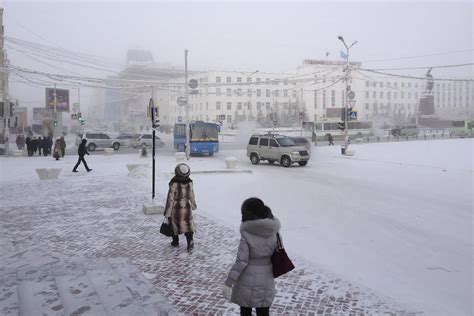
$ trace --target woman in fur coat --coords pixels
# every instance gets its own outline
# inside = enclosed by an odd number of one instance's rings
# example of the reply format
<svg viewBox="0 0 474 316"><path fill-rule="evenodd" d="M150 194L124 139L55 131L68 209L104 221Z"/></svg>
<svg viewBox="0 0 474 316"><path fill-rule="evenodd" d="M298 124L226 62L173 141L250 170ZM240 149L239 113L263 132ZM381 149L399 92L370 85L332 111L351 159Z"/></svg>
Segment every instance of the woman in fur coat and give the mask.
<svg viewBox="0 0 474 316"><path fill-rule="evenodd" d="M187 242L187 249L191 250L194 246L193 238L194 226L192 211L197 208L193 188L193 183L189 176L190 176L190 169L188 165L181 163L176 166L175 171L175 176L170 180L165 210L165 217L167 217L173 233L171 245L175 247L179 247L179 239L178 235L185 234Z"/></svg>
<svg viewBox="0 0 474 316"><path fill-rule="evenodd" d="M252 315L252 308L256 308L257 315L269 315L269 309L272 304L275 293L275 287L271 257L277 247L277 239L276 235L280 228L280 223L278 219L272 215L270 208L263 203L263 201L257 198L248 198L243 204L241 208L242 216L242 222L240 226L241 237L236 260L229 273L225 283L223 294L234 303L240 306L240 311L241 315Z"/></svg>

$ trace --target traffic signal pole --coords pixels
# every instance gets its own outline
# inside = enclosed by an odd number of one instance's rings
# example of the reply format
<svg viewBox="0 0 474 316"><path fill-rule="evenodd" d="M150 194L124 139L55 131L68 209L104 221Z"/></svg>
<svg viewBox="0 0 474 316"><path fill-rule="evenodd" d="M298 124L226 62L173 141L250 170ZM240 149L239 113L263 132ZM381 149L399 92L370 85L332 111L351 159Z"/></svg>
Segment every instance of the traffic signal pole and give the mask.
<svg viewBox="0 0 474 316"><path fill-rule="evenodd" d="M188 62L187 58L188 54L188 50L186 48L185 51L185 89L186 109L186 148L185 148L187 160L190 156L190 136L189 129L190 125L189 118L189 99L188 78Z"/></svg>

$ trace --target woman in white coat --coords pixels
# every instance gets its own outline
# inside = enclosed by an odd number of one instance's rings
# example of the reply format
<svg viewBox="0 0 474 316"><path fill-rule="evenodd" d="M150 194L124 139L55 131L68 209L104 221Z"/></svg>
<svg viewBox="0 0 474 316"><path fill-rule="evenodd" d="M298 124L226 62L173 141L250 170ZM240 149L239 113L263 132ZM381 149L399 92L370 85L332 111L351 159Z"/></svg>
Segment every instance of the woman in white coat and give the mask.
<svg viewBox="0 0 474 316"><path fill-rule="evenodd" d="M242 222L240 228L241 237L236 261L232 267L225 282L224 295L230 297L230 301L240 306L240 311L241 315L252 315L252 308L256 308L257 315L269 315L270 306L272 305L275 293L275 285L271 257L277 247L277 239L276 235L280 228L280 222L272 213L270 208L263 203L263 201L257 198L248 198L243 204L241 208L242 216Z"/></svg>

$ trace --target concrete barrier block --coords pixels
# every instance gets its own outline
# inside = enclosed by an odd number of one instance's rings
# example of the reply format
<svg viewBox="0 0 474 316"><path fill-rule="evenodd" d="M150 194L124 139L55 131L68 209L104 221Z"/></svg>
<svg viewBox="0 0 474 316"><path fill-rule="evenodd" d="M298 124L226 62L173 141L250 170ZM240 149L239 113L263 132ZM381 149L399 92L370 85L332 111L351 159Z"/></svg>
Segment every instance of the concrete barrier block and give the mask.
<svg viewBox="0 0 474 316"><path fill-rule="evenodd" d="M235 169L237 165L237 158L233 157L228 157L226 158L225 159L226 169Z"/></svg>
<svg viewBox="0 0 474 316"><path fill-rule="evenodd" d="M58 177L62 169L60 168L37 168L35 170L40 180L54 179L58 179Z"/></svg>
<svg viewBox="0 0 474 316"><path fill-rule="evenodd" d="M176 152L175 154L176 162L184 162L186 159L186 153L184 152Z"/></svg>
<svg viewBox="0 0 474 316"><path fill-rule="evenodd" d="M160 202L156 202L152 201L151 203L145 203L143 206L143 212L147 215L159 214L163 214L165 209L164 203Z"/></svg>

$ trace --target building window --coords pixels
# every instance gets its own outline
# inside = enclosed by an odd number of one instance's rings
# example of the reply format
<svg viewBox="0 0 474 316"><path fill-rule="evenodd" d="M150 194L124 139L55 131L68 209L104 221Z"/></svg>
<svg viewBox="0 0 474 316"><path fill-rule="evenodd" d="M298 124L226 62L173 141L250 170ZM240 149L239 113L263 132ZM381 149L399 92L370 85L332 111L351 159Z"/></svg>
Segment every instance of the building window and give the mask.
<svg viewBox="0 0 474 316"><path fill-rule="evenodd" d="M400 92L400 96L403 100L404 98L404 92L402 92L404 91Z"/></svg>
<svg viewBox="0 0 474 316"><path fill-rule="evenodd" d="M275 92L275 97L277 97L278 99L279 95L279 90L275 90L274 94Z"/></svg>
<svg viewBox="0 0 474 316"><path fill-rule="evenodd" d="M270 97L270 90L268 89L266 89L266 97Z"/></svg>
<svg viewBox="0 0 474 316"><path fill-rule="evenodd" d="M403 81L401 84L402 89L403 88L405 87L405 83Z"/></svg>
<svg viewBox="0 0 474 316"><path fill-rule="evenodd" d="M266 110L269 111L270 109L270 102L266 102L265 106L266 104Z"/></svg>
<svg viewBox="0 0 474 316"><path fill-rule="evenodd" d="M369 91L366 91L366 98L369 98L369 93L370 95Z"/></svg>
<svg viewBox="0 0 474 316"><path fill-rule="evenodd" d="M412 95L412 93L410 92L408 92L408 98L411 99Z"/></svg>
<svg viewBox="0 0 474 316"><path fill-rule="evenodd" d="M394 92L394 99L397 99L397 92Z"/></svg>
<svg viewBox="0 0 474 316"><path fill-rule="evenodd" d="M232 122L232 116L230 115L225 116L227 117L227 123L231 124Z"/></svg>
<svg viewBox="0 0 474 316"><path fill-rule="evenodd" d="M387 93L387 98L390 99L391 99L391 93L389 90Z"/></svg>
<svg viewBox="0 0 474 316"><path fill-rule="evenodd" d="M239 97L242 96L242 89L239 88L237 91L237 94Z"/></svg>
<svg viewBox="0 0 474 316"><path fill-rule="evenodd" d="M237 104L237 108L238 110L242 110L242 102L238 102Z"/></svg>
<svg viewBox="0 0 474 316"><path fill-rule="evenodd" d="M365 107L368 111L369 107L369 103L366 103Z"/></svg>
<svg viewBox="0 0 474 316"><path fill-rule="evenodd" d="M216 103L216 110L220 110L221 108L221 103L222 102L218 101Z"/></svg>
<svg viewBox="0 0 474 316"><path fill-rule="evenodd" d="M220 88L216 88L216 96L220 96L221 94L221 89Z"/></svg>
<svg viewBox="0 0 474 316"><path fill-rule="evenodd" d="M247 89L247 96L250 97L252 96L252 90L251 89Z"/></svg>
<svg viewBox="0 0 474 316"><path fill-rule="evenodd" d="M383 82L378 83L380 84L380 88L383 88Z"/></svg>
<svg viewBox="0 0 474 316"><path fill-rule="evenodd" d="M261 108L261 102L257 102L257 110L260 110Z"/></svg>
<svg viewBox="0 0 474 316"><path fill-rule="evenodd" d="M314 91L314 109L317 109L318 94L317 91Z"/></svg>
<svg viewBox="0 0 474 316"><path fill-rule="evenodd" d="M260 84L261 82L261 78L257 78L257 84Z"/></svg>
<svg viewBox="0 0 474 316"><path fill-rule="evenodd" d="M267 85L270 84L270 78L266 78L265 81Z"/></svg>
<svg viewBox="0 0 474 316"><path fill-rule="evenodd" d="M366 87L369 87L370 84L369 81L366 81Z"/></svg>
<svg viewBox="0 0 474 316"><path fill-rule="evenodd" d="M407 87L410 88L411 87L411 83L409 82L408 81Z"/></svg>
<svg viewBox="0 0 474 316"><path fill-rule="evenodd" d="M257 89L257 97L261 97L261 90L259 89Z"/></svg>
<svg viewBox="0 0 474 316"><path fill-rule="evenodd" d="M288 90L284 90L283 89L284 97L288 97Z"/></svg>
<svg viewBox="0 0 474 316"><path fill-rule="evenodd" d="M216 77L216 83L221 83L221 77Z"/></svg>
<svg viewBox="0 0 474 316"><path fill-rule="evenodd" d="M227 96L231 96L231 89L227 89L226 92L226 94Z"/></svg>
<svg viewBox="0 0 474 316"><path fill-rule="evenodd" d="M380 94L380 98L383 99L384 95L383 91L381 91Z"/></svg>
<svg viewBox="0 0 474 316"><path fill-rule="evenodd" d="M226 83L231 83L231 77L227 77L226 79Z"/></svg>
<svg viewBox="0 0 474 316"><path fill-rule="evenodd" d="M242 82L242 78L241 77L237 77L237 83L241 83Z"/></svg>
<svg viewBox="0 0 474 316"><path fill-rule="evenodd" d="M297 93L296 90L293 90L292 93L293 98L296 98Z"/></svg>
<svg viewBox="0 0 474 316"><path fill-rule="evenodd" d="M375 100L376 96L376 91L373 91L373 97Z"/></svg>
<svg viewBox="0 0 474 316"><path fill-rule="evenodd" d="M331 90L331 106L334 107L335 107L335 90Z"/></svg>
<svg viewBox="0 0 474 316"><path fill-rule="evenodd" d="M251 77L247 77L247 83L251 83L252 82L252 78Z"/></svg>
<svg viewBox="0 0 474 316"><path fill-rule="evenodd" d="M397 82L394 82L394 86L397 87Z"/></svg>
<svg viewBox="0 0 474 316"><path fill-rule="evenodd" d="M227 102L227 110L232 110L232 103L231 102Z"/></svg>

